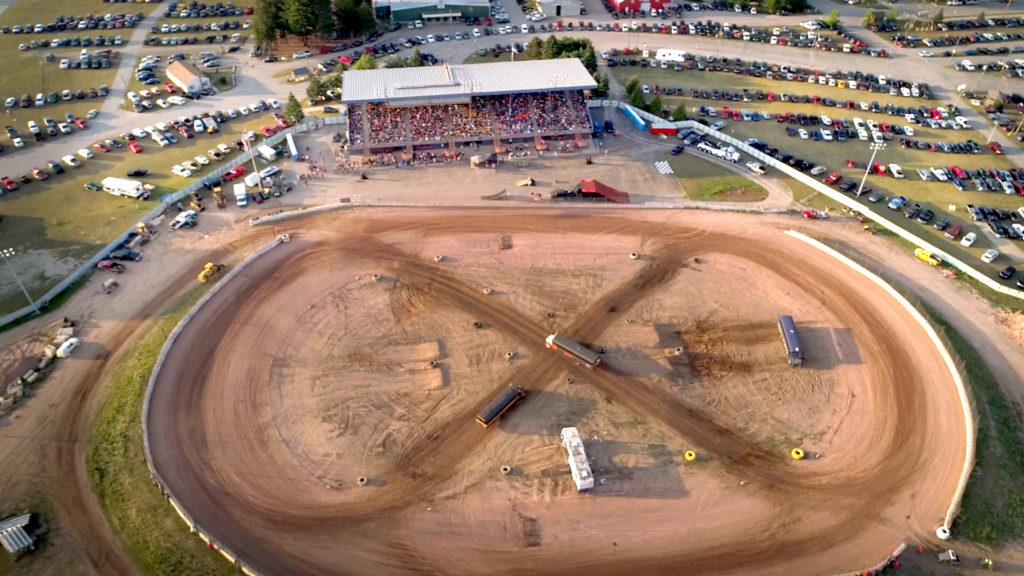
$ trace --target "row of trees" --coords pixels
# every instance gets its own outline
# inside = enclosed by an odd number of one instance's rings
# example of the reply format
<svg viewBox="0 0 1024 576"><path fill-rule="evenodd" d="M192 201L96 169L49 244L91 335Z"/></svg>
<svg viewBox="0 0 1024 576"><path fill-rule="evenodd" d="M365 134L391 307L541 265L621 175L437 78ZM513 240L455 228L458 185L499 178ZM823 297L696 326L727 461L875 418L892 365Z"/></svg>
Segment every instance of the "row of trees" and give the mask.
<svg viewBox="0 0 1024 576"><path fill-rule="evenodd" d="M763 4L763 9L770 13L776 14L782 12L787 12L795 14L804 12L808 6L806 0L766 0Z"/></svg>
<svg viewBox="0 0 1024 576"><path fill-rule="evenodd" d="M598 63L596 54L590 40L582 38L557 38L552 34L545 41L535 36L526 46L522 58L531 60L542 59L571 58L575 57L580 59L583 64L592 74L596 73Z"/></svg>
<svg viewBox="0 0 1024 576"><path fill-rule="evenodd" d="M311 36L317 36L333 38L350 37L371 30L375 27L374 11L370 0L308 0L261 0L257 7L254 25L254 39L258 46L265 49L271 47L277 39L296 34L306 40Z"/></svg>
<svg viewBox="0 0 1024 576"><path fill-rule="evenodd" d="M674 121L681 121L686 119L687 115L685 109L685 105L681 102L670 112L664 108L664 105L659 95L655 95L649 104L647 103L642 87L638 78L634 76L629 81L626 86L626 91L630 105L634 107L662 117L669 117Z"/></svg>

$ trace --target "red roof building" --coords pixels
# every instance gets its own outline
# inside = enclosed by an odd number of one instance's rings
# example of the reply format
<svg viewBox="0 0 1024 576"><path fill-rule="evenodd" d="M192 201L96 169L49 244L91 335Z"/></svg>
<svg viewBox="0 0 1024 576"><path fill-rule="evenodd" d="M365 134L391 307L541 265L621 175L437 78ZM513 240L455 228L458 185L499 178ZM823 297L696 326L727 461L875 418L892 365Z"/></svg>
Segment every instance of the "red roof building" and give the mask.
<svg viewBox="0 0 1024 576"><path fill-rule="evenodd" d="M641 10L650 15L651 10L663 10L666 5L671 4L670 0L608 0L613 8L621 14L638 14Z"/></svg>

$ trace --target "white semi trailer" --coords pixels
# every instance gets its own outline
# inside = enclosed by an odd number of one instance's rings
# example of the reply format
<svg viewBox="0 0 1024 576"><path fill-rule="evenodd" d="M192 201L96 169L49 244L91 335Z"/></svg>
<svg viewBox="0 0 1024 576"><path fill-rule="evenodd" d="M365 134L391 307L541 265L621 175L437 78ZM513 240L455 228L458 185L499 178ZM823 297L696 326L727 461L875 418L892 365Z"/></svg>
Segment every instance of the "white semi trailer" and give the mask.
<svg viewBox="0 0 1024 576"><path fill-rule="evenodd" d="M566 452L571 474L577 489L580 493L590 492L594 486L594 479L580 435L575 427L568 427L561 430L562 445Z"/></svg>

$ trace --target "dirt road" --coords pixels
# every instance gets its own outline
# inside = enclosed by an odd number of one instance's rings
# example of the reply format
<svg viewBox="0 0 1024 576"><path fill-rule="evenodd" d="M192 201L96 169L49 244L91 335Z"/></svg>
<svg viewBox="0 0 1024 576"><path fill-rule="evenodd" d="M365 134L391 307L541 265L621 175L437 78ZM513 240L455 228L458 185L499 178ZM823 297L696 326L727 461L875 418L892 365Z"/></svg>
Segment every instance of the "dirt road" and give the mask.
<svg viewBox="0 0 1024 576"><path fill-rule="evenodd" d="M959 455L965 439L955 389L927 338L899 306L864 278L752 219L724 234L721 225L736 216L683 213L410 210L335 216L293 224L296 241L262 258L208 304L178 341L157 381L148 423L155 465L198 524L266 574L561 573L583 569L600 574L649 573L826 573L861 569L879 560L907 537L925 538L943 518L963 463L954 456L938 459L928 445ZM609 352L608 368L589 371L543 348L543 337L555 328L590 343L612 339L626 327L678 325L682 334L695 313L713 326L767 325L778 309L796 311L808 326L809 367L795 372L779 362L771 330L741 346L725 338L719 363L732 356L728 375L671 380L654 375L664 363L651 359L652 372L638 372L625 356L652 353L633 341ZM609 485L584 498L573 496L549 432L570 421L603 433L592 445ZM397 387L417 367L375 364L372 356L421 342L436 339L453 376L438 388ZM527 386L531 397L496 428L481 429L471 417L509 383ZM633 458L602 460L607 441L658 437L670 457L639 468ZM778 398L751 399L734 410L703 399L753 381L760 390L779 382ZM820 425L821 433L807 434L777 424L793 417L790 401L801 394L825 408L806 417ZM353 390L338 406L350 412L342 431L322 408L325 395L343 394ZM825 457L795 464L784 455L794 441ZM682 465L671 456L686 445L707 455L702 466ZM495 478L496 461L524 461L522 478ZM589 406L587 415L550 414L550 403L564 397L570 406ZM376 398L391 407L382 415L353 411ZM353 484L358 470L373 470L368 489ZM512 346L521 362L490 362ZM632 266L622 255L636 248L645 255ZM584 386L569 387L566 373Z"/></svg>

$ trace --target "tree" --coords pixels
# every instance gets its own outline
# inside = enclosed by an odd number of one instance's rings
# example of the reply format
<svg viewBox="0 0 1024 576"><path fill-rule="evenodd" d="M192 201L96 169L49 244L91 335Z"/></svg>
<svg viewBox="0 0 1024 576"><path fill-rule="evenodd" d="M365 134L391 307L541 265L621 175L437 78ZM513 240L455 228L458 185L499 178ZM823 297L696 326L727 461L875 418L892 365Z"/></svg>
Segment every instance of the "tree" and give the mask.
<svg viewBox="0 0 1024 576"><path fill-rule="evenodd" d="M322 36L331 36L334 30L332 15L332 4L331 0L306 0L313 24L313 30L318 34Z"/></svg>
<svg viewBox="0 0 1024 576"><path fill-rule="evenodd" d="M977 16L976 20L980 23L980 22L984 22L987 18L985 11L981 11Z"/></svg>
<svg viewBox="0 0 1024 576"><path fill-rule="evenodd" d="M374 11L370 3L368 1L360 3L358 8L359 24L358 31L372 31L376 26Z"/></svg>
<svg viewBox="0 0 1024 576"><path fill-rule="evenodd" d="M687 115L684 103L680 103L673 111L671 116L672 120L677 122L682 121L687 119Z"/></svg>
<svg viewBox="0 0 1024 576"><path fill-rule="evenodd" d="M825 26L831 29L835 29L839 23L839 15L837 10L832 10L829 14L824 21Z"/></svg>
<svg viewBox="0 0 1024 576"><path fill-rule="evenodd" d="M532 60L541 59L543 52L543 42L539 37L535 36L528 42L524 54L524 58Z"/></svg>
<svg viewBox="0 0 1024 576"><path fill-rule="evenodd" d="M311 76L307 89L307 95L308 99L311 103L323 96L326 90L324 88L320 76L316 74Z"/></svg>
<svg viewBox="0 0 1024 576"><path fill-rule="evenodd" d="M352 70L369 70L377 68L377 63L373 56L368 53L364 53L352 66Z"/></svg>
<svg viewBox="0 0 1024 576"><path fill-rule="evenodd" d="M550 35L544 42L542 53L542 59L552 59L557 58L559 54L558 41L554 35Z"/></svg>
<svg viewBox="0 0 1024 576"><path fill-rule="evenodd" d="M326 77L322 80L322 84L324 91L331 90L340 89L342 85L342 73L336 73Z"/></svg>
<svg viewBox="0 0 1024 576"><path fill-rule="evenodd" d="M932 21L933 25L941 24L944 20L944 10L940 7L934 15L933 14Z"/></svg>
<svg viewBox="0 0 1024 576"><path fill-rule="evenodd" d="M652 113L662 117L663 113L663 103L659 95L655 95L655 96L651 102L649 108Z"/></svg>
<svg viewBox="0 0 1024 576"><path fill-rule="evenodd" d="M304 40L317 29L317 23L314 14L309 3L316 0L284 0L283 17L289 31L293 34L301 36Z"/></svg>
<svg viewBox="0 0 1024 576"><path fill-rule="evenodd" d="M764 4L764 8L766 12L771 13L777 13L782 10L783 2L782 0L766 0Z"/></svg>
<svg viewBox="0 0 1024 576"><path fill-rule="evenodd" d="M286 25L283 18L283 0L265 0L260 6L255 14L254 31L254 40L257 46L263 49L268 49L272 47L280 33L286 30Z"/></svg>
<svg viewBox="0 0 1024 576"><path fill-rule="evenodd" d="M597 70L597 58L593 47L588 40L582 55L581 61L587 70L595 74Z"/></svg>
<svg viewBox="0 0 1024 576"><path fill-rule="evenodd" d="M285 107L285 116L288 121L293 124L297 123L304 119L304 113L300 103L293 93L289 93L288 100Z"/></svg>
<svg viewBox="0 0 1024 576"><path fill-rule="evenodd" d="M635 91L639 88L640 84L638 77L634 76L629 79L625 88L627 94L631 95Z"/></svg>
<svg viewBox="0 0 1024 576"><path fill-rule="evenodd" d="M642 90L638 89L629 94L629 101L632 106L639 109L646 109L646 104Z"/></svg>
<svg viewBox="0 0 1024 576"><path fill-rule="evenodd" d="M609 92L609 80L607 75L598 74L596 79L598 84L597 88L592 92L593 96L598 97L607 97Z"/></svg>
<svg viewBox="0 0 1024 576"><path fill-rule="evenodd" d="M897 9L893 9L885 17L886 21L893 22L897 22L899 18L899 13Z"/></svg>
<svg viewBox="0 0 1024 576"><path fill-rule="evenodd" d="M359 10L359 5L356 0L337 0L332 13L335 30L338 36L344 35L350 36L360 29L361 25Z"/></svg>
<svg viewBox="0 0 1024 576"><path fill-rule="evenodd" d="M874 11L869 11L865 13L863 23L865 27L869 28L875 24L877 20L877 15Z"/></svg>

